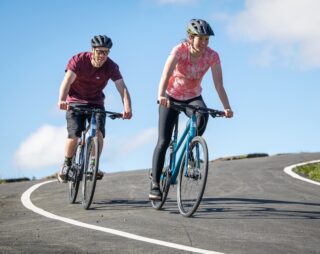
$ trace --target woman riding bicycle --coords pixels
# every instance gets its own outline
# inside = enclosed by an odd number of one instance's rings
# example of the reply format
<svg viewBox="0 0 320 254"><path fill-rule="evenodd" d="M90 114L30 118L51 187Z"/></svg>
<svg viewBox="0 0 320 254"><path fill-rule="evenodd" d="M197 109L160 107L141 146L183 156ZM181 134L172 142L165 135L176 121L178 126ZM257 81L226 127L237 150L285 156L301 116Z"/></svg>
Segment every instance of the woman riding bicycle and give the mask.
<svg viewBox="0 0 320 254"><path fill-rule="evenodd" d="M201 94L202 91L201 80L210 67L215 87L224 108L226 118L233 118L233 112L230 106L226 92L223 85L222 72L218 53L208 47L209 39L214 33L210 26L206 21L199 19L192 19L189 23L187 29L188 38L182 43L173 48L165 64L159 85L158 98L159 104L159 119L158 140L153 154L152 171L152 186L148 199L161 200L162 196L159 186L160 177L164 163L165 154L170 142L175 120L180 113L170 107L170 101L175 101L202 107L206 107ZM197 125L198 135L202 135L205 131L208 119L208 114L196 113L199 114ZM186 112L189 117L191 115Z"/></svg>
<svg viewBox="0 0 320 254"><path fill-rule="evenodd" d="M73 104L100 108L104 110L104 100L105 96L103 90L110 79L114 82L123 102L124 107L123 118L128 119L132 118L131 101L130 96L119 69L118 65L109 58L108 55L113 44L110 38L104 35L93 36L91 42L92 52L82 52L72 57L68 63L65 75L60 87L58 107L63 110L67 110L69 104ZM72 159L78 139L85 127L85 123L89 117L69 109L66 114L68 135L65 146L65 159L61 169L57 177L60 182L66 182L67 177L67 173L71 167ZM105 136L105 114L97 114L97 126L98 130L97 134L99 141L99 151L102 151L103 139ZM102 179L104 173L99 171L97 177L98 180Z"/></svg>

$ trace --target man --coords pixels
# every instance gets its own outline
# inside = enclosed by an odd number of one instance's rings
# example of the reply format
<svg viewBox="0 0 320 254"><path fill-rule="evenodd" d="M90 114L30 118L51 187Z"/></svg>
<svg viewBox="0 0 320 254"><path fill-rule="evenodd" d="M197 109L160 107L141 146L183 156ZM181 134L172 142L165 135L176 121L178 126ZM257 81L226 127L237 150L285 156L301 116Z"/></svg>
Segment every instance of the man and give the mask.
<svg viewBox="0 0 320 254"><path fill-rule="evenodd" d="M59 94L58 107L62 110L67 110L66 114L68 135L65 146L65 159L61 169L57 177L60 182L67 182L67 173L71 166L73 156L78 139L85 127L85 123L88 116L76 113L69 109L68 105L73 104L79 106L90 106L104 109L104 100L105 96L103 90L110 79L114 82L122 100L124 108L123 115L123 119L131 119L132 114L130 94L125 84L120 71L118 65L108 57L111 48L113 44L111 39L104 35L97 35L91 39L92 52L82 52L74 56L69 60L64 78L61 84ZM103 139L105 136L105 114L97 114L97 122L99 145L99 151L102 151L103 145ZM102 179L104 173L99 170L97 176L98 180Z"/></svg>

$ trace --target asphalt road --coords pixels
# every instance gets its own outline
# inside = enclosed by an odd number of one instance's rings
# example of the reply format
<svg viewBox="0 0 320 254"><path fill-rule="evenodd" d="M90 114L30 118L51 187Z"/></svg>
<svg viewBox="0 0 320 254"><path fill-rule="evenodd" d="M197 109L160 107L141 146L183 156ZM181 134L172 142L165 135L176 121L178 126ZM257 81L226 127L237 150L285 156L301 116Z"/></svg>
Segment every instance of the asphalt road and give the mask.
<svg viewBox="0 0 320 254"><path fill-rule="evenodd" d="M320 253L320 186L298 180L284 173L284 167L301 162L320 159L320 153L302 153L229 161L216 161L211 163L207 186L202 203L193 218L184 218L179 214L176 201L176 187L171 190L168 201L161 212L152 209L147 198L149 189L148 170L108 174L98 184L94 202L90 210L83 210L80 203L70 205L67 201L67 185L54 182L45 184L35 189L31 194L32 204L42 213L46 212L57 217L49 218L28 209L21 203L21 195L32 186L42 181L36 181L4 184L0 184L0 253L191 253L190 251L180 250L168 245L173 244L200 249L204 252L209 251L229 254L234 253L258 254L283 253L297 254L306 253ZM163 242L151 242L155 239Z"/></svg>

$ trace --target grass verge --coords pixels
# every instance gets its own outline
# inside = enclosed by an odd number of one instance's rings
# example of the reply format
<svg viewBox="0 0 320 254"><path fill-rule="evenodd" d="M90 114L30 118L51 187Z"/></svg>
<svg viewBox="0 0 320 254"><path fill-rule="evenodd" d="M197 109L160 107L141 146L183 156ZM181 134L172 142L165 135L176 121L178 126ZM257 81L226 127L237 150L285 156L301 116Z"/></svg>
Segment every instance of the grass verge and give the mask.
<svg viewBox="0 0 320 254"><path fill-rule="evenodd" d="M294 173L295 172L314 181L316 181L320 182L320 163L315 163L306 165L300 166L298 166L298 167L294 169Z"/></svg>
<svg viewBox="0 0 320 254"><path fill-rule="evenodd" d="M0 179L0 184L6 183L19 182L26 181L30 181L30 179L26 177L21 177L23 178L19 178L5 179Z"/></svg>

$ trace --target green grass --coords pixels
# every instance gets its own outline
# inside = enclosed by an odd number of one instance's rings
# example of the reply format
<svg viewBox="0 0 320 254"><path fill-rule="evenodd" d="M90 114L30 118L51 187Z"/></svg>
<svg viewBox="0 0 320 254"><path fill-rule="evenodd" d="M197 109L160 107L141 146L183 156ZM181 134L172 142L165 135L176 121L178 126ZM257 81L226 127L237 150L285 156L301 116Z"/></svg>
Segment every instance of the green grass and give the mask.
<svg viewBox="0 0 320 254"><path fill-rule="evenodd" d="M6 183L19 182L26 181L30 181L30 179L26 177L22 177L20 178L4 179L0 178L0 184Z"/></svg>
<svg viewBox="0 0 320 254"><path fill-rule="evenodd" d="M315 164L311 164L300 166L299 166L294 170L295 172L311 179L312 180L320 182L320 163L313 163Z"/></svg>

